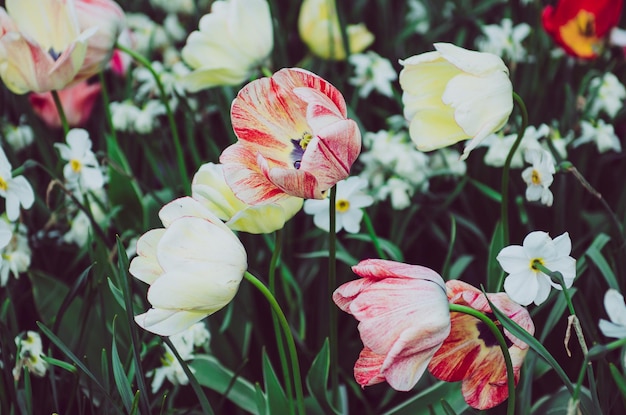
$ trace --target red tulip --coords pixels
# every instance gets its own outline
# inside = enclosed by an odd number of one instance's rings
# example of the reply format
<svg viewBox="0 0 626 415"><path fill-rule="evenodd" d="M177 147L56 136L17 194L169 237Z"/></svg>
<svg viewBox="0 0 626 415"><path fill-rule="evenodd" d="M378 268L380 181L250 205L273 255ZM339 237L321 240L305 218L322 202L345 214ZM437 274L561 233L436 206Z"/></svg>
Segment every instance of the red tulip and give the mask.
<svg viewBox="0 0 626 415"><path fill-rule="evenodd" d="M609 36L611 29L617 25L621 16L623 0L560 0L556 6L548 6L543 10L542 19L544 28L568 54L585 59L593 59L601 52L605 39Z"/></svg>
<svg viewBox="0 0 626 415"><path fill-rule="evenodd" d="M88 84L86 80L69 88L64 89L58 92L68 123L71 127L82 126L89 119L96 100L100 94L101 88L100 83ZM51 92L43 93L30 93L29 100L34 111L48 126L55 128L61 127L61 121L55 104Z"/></svg>
<svg viewBox="0 0 626 415"><path fill-rule="evenodd" d="M359 155L361 146L361 135L355 121L348 119L345 101L340 92L327 81L312 73L301 69L282 69L269 78L258 79L246 85L234 100L231 109L231 119L238 142L225 149L220 157L226 180L238 198L251 205L274 202L291 196L320 199L325 197L325 192L337 182L348 177L351 165Z"/></svg>

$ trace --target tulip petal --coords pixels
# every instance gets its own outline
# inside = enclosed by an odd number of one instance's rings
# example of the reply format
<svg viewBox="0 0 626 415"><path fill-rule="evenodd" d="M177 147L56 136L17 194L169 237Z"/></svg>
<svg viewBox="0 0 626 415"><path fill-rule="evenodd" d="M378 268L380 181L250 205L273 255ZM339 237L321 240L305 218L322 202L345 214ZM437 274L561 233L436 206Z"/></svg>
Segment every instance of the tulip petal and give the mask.
<svg viewBox="0 0 626 415"><path fill-rule="evenodd" d="M144 329L161 336L170 336L181 332L185 330L206 317L206 313L199 313L180 310L165 310L152 308L145 313L135 316L135 322Z"/></svg>
<svg viewBox="0 0 626 415"><path fill-rule="evenodd" d="M157 258L157 245L165 232L164 228L149 230L137 240L137 252L138 256L132 259L130 263L129 272L136 278L148 284L152 284L163 272L162 268L159 264Z"/></svg>
<svg viewBox="0 0 626 415"><path fill-rule="evenodd" d="M360 353L359 357L356 362L354 368L354 375L356 382L362 386L370 386L385 381L385 376L380 373L381 367L385 359L385 356L374 353L369 348L365 347Z"/></svg>

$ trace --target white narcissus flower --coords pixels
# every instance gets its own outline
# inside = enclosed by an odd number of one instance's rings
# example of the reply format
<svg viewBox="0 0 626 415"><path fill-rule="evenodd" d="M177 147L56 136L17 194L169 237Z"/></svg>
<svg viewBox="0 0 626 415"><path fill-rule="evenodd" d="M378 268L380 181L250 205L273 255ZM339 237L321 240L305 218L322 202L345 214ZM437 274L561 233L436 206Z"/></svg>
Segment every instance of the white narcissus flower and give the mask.
<svg viewBox="0 0 626 415"><path fill-rule="evenodd" d="M6 141L11 147L14 151L18 152L31 144L34 140L34 134L33 130L31 126L26 124L22 124L14 126L9 124L7 124L2 132L3 135Z"/></svg>
<svg viewBox="0 0 626 415"><path fill-rule="evenodd" d="M388 97L392 97L393 92L391 83L397 79L397 74L389 60L372 51L362 54L352 54L348 59L351 64L355 66L355 76L349 79L349 83L359 88L359 97L366 98L374 90Z"/></svg>
<svg viewBox="0 0 626 415"><path fill-rule="evenodd" d="M92 144L87 131L83 129L76 128L69 131L66 137L67 144L55 143L54 146L59 150L60 156L63 160L69 162L64 167L63 171L65 179L72 184L77 184L82 191L99 189L103 187L104 183L104 178L101 170L95 155L91 150Z"/></svg>
<svg viewBox="0 0 626 415"><path fill-rule="evenodd" d="M43 354L43 348L40 335L34 331L27 331L26 333L15 338L15 342L19 350L19 356L15 367L13 371L14 380L19 381L23 367L26 367L30 373L38 377L44 377L48 367L48 363L42 359Z"/></svg>
<svg viewBox="0 0 626 415"><path fill-rule="evenodd" d="M403 91L404 117L410 122L409 131L412 139L420 151L429 151L449 146L460 141L472 139L465 147L462 158L466 158L479 143L490 134L497 131L505 125L513 108L512 87L507 68L500 57L492 54L467 50L448 43L435 43L435 51L421 54L399 61L404 67L400 74L400 84Z"/></svg>
<svg viewBox="0 0 626 415"><path fill-rule="evenodd" d="M626 97L626 88L613 73L608 72L602 77L597 77L592 79L589 85L589 89L591 92L591 106L589 112L592 117L596 117L602 109L612 118L614 118L623 105L623 101Z"/></svg>
<svg viewBox="0 0 626 415"><path fill-rule="evenodd" d="M553 240L546 232L535 231L528 234L525 238L522 246L516 245L507 246L500 251L496 258L505 272L509 273L504 282L504 290L513 300L522 305L527 305L533 302L537 305L541 304L547 299L552 287L558 290L562 289L561 285L553 280L547 275L535 268L535 260L553 272L560 272L567 288L572 286L576 273L576 260L569 255L571 251L571 241L567 231Z"/></svg>
<svg viewBox="0 0 626 415"><path fill-rule="evenodd" d="M624 297L615 289L610 289L605 293L604 300L604 307L611 321L600 319L599 328L606 337L619 338L626 338L626 305L624 301Z"/></svg>
<svg viewBox="0 0 626 415"><path fill-rule="evenodd" d="M337 232L343 229L350 233L358 233L360 229L360 225L363 215L362 208L368 207L374 203L374 199L362 191L367 188L367 180L359 177L354 176L337 183L336 202L336 222L335 231ZM313 215L314 222L317 227L326 231L330 231L330 225L329 210L330 202L329 197L321 200L311 199L306 200L304 204L304 211L308 214Z"/></svg>
<svg viewBox="0 0 626 415"><path fill-rule="evenodd" d="M17 279L22 272L26 272L30 266L32 253L28 243L27 227L21 222L16 228L15 224L8 222L3 216L0 220L0 250L0 287L7 285L10 273Z"/></svg>
<svg viewBox="0 0 626 415"><path fill-rule="evenodd" d="M599 119L595 125L591 122L587 121L581 121L581 136L572 142L573 147L577 147L582 144L591 142L595 142L599 152L602 153L612 150L618 152L622 152L621 143L618 136L615 133L613 125L605 123L603 119Z"/></svg>
<svg viewBox="0 0 626 415"><path fill-rule="evenodd" d="M429 31L430 26L430 22L429 15L428 11L424 5L420 0L408 0L409 11L406 16L407 26L414 27L414 31L419 34L424 34Z"/></svg>
<svg viewBox="0 0 626 415"><path fill-rule="evenodd" d="M301 210L303 203L303 199L295 197L284 198L274 203L255 205L249 205L237 198L225 180L221 164L206 163L201 166L194 176L192 183L192 196L224 222L232 230L256 234L273 232L284 227L285 223Z"/></svg>
<svg viewBox="0 0 626 415"><path fill-rule="evenodd" d="M212 4L211 13L204 15L199 21L199 30L191 33L182 51L182 59L195 70L181 80L188 90L193 92L220 85L238 85L247 80L254 69L267 59L273 48L273 38L272 19L269 6L266 0L219 0Z"/></svg>
<svg viewBox="0 0 626 415"><path fill-rule="evenodd" d="M34 204L34 192L30 184L23 175L12 177L12 166L8 160L3 149L0 147L0 197L5 198L6 210L7 217L11 221L16 221L20 213L20 204L24 209L28 209Z"/></svg>
<svg viewBox="0 0 626 415"><path fill-rule="evenodd" d="M160 210L159 215L164 227L148 231L137 242L137 256L130 262L130 273L136 278L150 285L147 296L152 308L143 314L135 316L135 321L143 328L156 334L169 336L183 331L202 319L226 306L236 294L240 283L247 268L247 257L244 247L232 231L218 218L199 202L188 196L169 203Z"/></svg>
<svg viewBox="0 0 626 415"><path fill-rule="evenodd" d="M485 36L477 40L476 45L481 52L485 52L492 53L506 59L509 59L514 62L519 62L524 60L526 56L526 51L521 42L531 33L531 27L525 23L521 23L513 27L512 21L507 18L503 18L500 24L483 25L482 30Z"/></svg>
<svg viewBox="0 0 626 415"><path fill-rule="evenodd" d="M485 164L494 167L503 167L510 151L517 138L517 134L513 134L502 136L499 134L491 134L480 145L488 148L484 158ZM521 142L511 160L510 168L522 168L524 163L523 159L525 151L531 149L539 150L542 148L539 139L546 137L550 134L550 128L547 124L542 124L538 127L528 126L525 131Z"/></svg>
<svg viewBox="0 0 626 415"><path fill-rule="evenodd" d="M525 151L525 160L533 166L525 169L522 173L522 177L527 185L525 196L528 201L541 201L542 204L549 206L553 205L553 195L549 188L553 181L553 175L555 172L554 160L549 152L542 150L533 150Z"/></svg>

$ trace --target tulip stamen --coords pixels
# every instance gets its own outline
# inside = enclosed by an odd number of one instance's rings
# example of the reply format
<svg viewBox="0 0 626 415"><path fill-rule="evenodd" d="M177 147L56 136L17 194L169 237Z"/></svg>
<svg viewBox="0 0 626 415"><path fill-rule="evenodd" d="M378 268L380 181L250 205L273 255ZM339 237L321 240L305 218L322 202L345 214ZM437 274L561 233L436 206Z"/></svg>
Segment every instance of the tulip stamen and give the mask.
<svg viewBox="0 0 626 415"><path fill-rule="evenodd" d="M57 52L53 49L51 47L48 51L48 54L52 57L54 61L57 61L61 55L63 53L61 52Z"/></svg>
<svg viewBox="0 0 626 415"><path fill-rule="evenodd" d="M308 145L313 137L309 132L304 132L301 138L297 139L290 139L294 146L294 149L291 154L294 159L294 166L297 170L300 168L302 157Z"/></svg>

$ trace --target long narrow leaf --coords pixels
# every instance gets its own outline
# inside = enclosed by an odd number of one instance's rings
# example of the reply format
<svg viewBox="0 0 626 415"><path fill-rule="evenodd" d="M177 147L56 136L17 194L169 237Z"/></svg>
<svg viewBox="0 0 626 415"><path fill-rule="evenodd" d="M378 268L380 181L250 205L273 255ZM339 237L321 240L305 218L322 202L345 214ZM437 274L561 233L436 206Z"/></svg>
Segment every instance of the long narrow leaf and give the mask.
<svg viewBox="0 0 626 415"><path fill-rule="evenodd" d="M323 345L318 354L315 358L307 375L306 380L306 384L309 391L323 410L325 414L330 414L334 413L338 415L342 413L333 407L327 393L327 386L329 371L330 360L329 353L329 343L328 338L326 338Z"/></svg>
<svg viewBox="0 0 626 415"><path fill-rule="evenodd" d="M118 391L122 399L122 401L127 411L130 412L133 399L132 390L127 377L122 363L119 357L115 336L116 335L115 328L115 319L113 322L112 332L111 361L115 383Z"/></svg>

